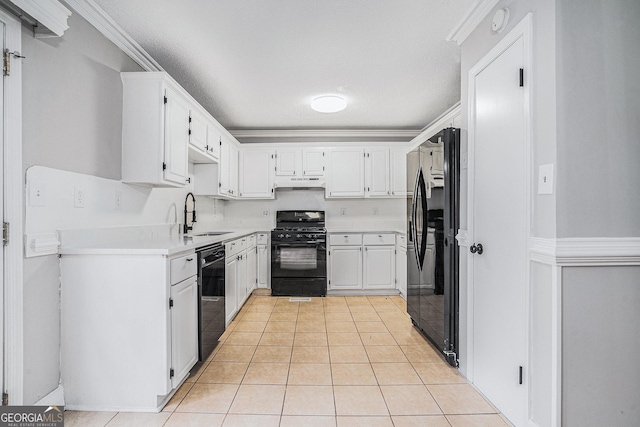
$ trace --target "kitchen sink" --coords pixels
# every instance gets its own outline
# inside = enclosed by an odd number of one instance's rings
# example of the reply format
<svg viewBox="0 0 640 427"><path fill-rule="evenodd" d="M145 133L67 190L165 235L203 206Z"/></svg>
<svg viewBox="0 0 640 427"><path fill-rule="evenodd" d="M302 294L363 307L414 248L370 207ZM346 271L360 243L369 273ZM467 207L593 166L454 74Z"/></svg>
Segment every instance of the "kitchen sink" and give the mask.
<svg viewBox="0 0 640 427"><path fill-rule="evenodd" d="M229 232L205 232L203 233L199 233L193 235L195 236L217 236L231 233Z"/></svg>

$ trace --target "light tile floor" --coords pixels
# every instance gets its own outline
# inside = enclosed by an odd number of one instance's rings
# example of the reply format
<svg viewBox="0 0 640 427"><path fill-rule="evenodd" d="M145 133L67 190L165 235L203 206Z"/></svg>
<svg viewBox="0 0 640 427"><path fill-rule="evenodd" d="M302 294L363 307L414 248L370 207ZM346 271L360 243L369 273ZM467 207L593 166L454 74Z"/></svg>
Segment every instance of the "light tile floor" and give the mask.
<svg viewBox="0 0 640 427"><path fill-rule="evenodd" d="M340 297L312 298L310 302L292 302L287 298L253 294L222 337L221 342L199 372L184 383L160 414L148 414L66 411L65 422L66 427L121 426L181 426L340 427L362 426L409 427L505 427L509 425L495 409L454 369L448 366L436 351L413 327L407 314L405 301L398 296Z"/></svg>

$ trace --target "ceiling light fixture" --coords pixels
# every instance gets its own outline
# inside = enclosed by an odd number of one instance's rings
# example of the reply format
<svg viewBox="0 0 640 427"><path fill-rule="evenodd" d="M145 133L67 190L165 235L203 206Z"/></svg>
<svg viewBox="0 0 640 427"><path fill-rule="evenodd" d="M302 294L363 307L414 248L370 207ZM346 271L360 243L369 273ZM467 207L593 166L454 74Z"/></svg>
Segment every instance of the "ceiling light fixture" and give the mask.
<svg viewBox="0 0 640 427"><path fill-rule="evenodd" d="M326 113L333 113L338 112L346 108L347 104L346 100L343 97L335 95L325 95L314 98L311 103L311 108L317 112Z"/></svg>

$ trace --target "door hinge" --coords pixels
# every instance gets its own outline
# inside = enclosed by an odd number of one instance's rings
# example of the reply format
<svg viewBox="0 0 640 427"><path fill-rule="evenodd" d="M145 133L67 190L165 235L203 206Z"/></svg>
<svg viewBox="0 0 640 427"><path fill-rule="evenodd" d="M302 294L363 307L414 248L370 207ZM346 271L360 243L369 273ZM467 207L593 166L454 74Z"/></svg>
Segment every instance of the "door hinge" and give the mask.
<svg viewBox="0 0 640 427"><path fill-rule="evenodd" d="M174 377L174 370L175 369L171 368L169 374L171 379L172 378Z"/></svg>
<svg viewBox="0 0 640 427"><path fill-rule="evenodd" d="M192 121L192 117L190 115L189 117L189 123L193 122Z"/></svg>
<svg viewBox="0 0 640 427"><path fill-rule="evenodd" d="M521 68L519 70L519 87L523 87L524 85L524 70L525 69Z"/></svg>
<svg viewBox="0 0 640 427"><path fill-rule="evenodd" d="M20 53L16 51L10 51L9 49L5 49L4 51L3 58L3 75L6 76L10 76L11 68L11 58L12 54L15 58L25 58L25 56L20 55Z"/></svg>
<svg viewBox="0 0 640 427"><path fill-rule="evenodd" d="M190 128L188 131L188 135L191 135L192 132Z"/></svg>
<svg viewBox="0 0 640 427"><path fill-rule="evenodd" d="M8 406L8 397L9 399L8 393L4 392L3 391L2 398L2 406Z"/></svg>
<svg viewBox="0 0 640 427"><path fill-rule="evenodd" d="M9 239L10 227L9 223L5 222L3 222L3 230L2 234L3 238L3 246L7 246L9 243Z"/></svg>
<svg viewBox="0 0 640 427"><path fill-rule="evenodd" d="M164 104L167 104L168 100L167 96L164 96Z"/></svg>
<svg viewBox="0 0 640 427"><path fill-rule="evenodd" d="M163 162L162 167L163 171L167 169L167 166L165 162Z"/></svg>
<svg viewBox="0 0 640 427"><path fill-rule="evenodd" d="M174 306L174 302L173 299L170 298L169 301L169 308L172 308Z"/></svg>

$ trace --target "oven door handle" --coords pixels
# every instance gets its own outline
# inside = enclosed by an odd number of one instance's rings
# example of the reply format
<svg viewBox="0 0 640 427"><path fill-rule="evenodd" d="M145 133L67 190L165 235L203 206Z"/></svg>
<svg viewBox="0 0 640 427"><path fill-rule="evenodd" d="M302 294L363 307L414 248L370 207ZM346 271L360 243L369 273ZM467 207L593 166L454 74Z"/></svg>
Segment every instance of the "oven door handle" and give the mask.
<svg viewBox="0 0 640 427"><path fill-rule="evenodd" d="M314 245L316 246L323 245L326 243L322 241L307 241L309 242L288 243L274 243L273 246L278 247L298 247L302 248L307 247L310 245Z"/></svg>

